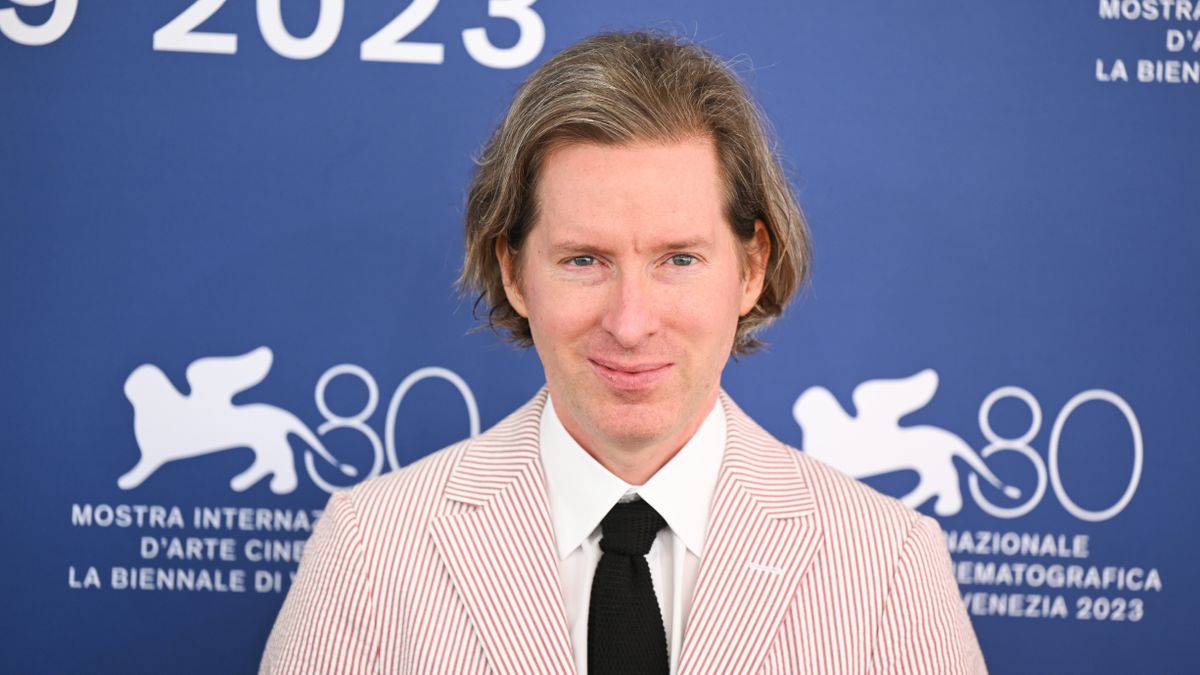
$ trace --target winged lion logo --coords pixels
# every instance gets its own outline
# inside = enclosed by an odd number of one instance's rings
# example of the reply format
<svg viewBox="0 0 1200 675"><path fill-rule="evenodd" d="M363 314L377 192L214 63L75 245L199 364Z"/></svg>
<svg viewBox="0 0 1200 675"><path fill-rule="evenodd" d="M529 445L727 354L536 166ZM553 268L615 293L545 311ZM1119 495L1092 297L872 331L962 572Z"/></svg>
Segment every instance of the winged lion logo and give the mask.
<svg viewBox="0 0 1200 675"><path fill-rule="evenodd" d="M901 470L915 470L919 475L918 485L900 500L914 509L932 498L935 513L941 517L959 513L963 502L957 471L952 459L958 456L985 480L1012 499L1020 498L1020 489L1002 483L964 440L950 431L927 425L901 427L899 421L902 417L923 407L933 398L938 386L937 371L926 369L908 378L868 380L857 386L852 395L857 416L850 416L827 388L817 386L806 389L793 405L793 416L803 432L805 452L856 478L868 477Z"/></svg>
<svg viewBox="0 0 1200 675"><path fill-rule="evenodd" d="M231 489L242 492L270 474L270 489L277 494L291 493L297 486L297 475L288 435L295 434L325 460L348 476L357 475L355 468L336 461L313 432L293 414L276 406L258 403L236 405L231 401L235 395L262 382L272 366L273 354L268 347L263 346L243 355L227 357L207 357L194 360L185 371L190 393L181 394L158 367L152 364L139 365L126 379L124 391L134 410L134 432L141 454L138 463L116 481L121 489L130 490L140 485L166 462L247 446L254 452L253 465L230 480Z"/></svg>

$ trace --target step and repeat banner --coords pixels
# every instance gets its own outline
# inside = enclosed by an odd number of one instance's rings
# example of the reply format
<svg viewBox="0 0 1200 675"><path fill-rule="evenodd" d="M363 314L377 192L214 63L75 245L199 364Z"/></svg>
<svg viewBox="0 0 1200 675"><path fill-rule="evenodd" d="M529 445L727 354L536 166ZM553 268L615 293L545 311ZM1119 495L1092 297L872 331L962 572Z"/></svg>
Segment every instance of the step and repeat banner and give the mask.
<svg viewBox="0 0 1200 675"><path fill-rule="evenodd" d="M780 150L815 233L814 283L766 335L771 348L728 366L727 391L773 434L937 518L945 531L960 589L993 673L1195 673L1200 451L1193 426L1200 399L1200 3L1166 0L904 2L439 0L0 0L0 290L6 507L1 670L16 673L252 673L311 530L331 492L396 468L493 424L536 392L543 380L536 354L510 348L479 326L473 299L457 296L465 192L476 155L521 79L561 48L597 31L649 27L689 36L733 61L773 123Z"/></svg>

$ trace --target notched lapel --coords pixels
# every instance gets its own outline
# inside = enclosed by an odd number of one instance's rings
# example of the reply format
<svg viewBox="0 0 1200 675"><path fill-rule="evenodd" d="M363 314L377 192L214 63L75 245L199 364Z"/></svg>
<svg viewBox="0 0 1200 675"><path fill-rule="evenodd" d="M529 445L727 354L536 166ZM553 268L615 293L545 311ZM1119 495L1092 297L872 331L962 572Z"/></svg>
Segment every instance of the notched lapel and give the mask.
<svg viewBox="0 0 1200 675"><path fill-rule="evenodd" d="M761 429L724 396L727 416L726 452L713 504L702 563L686 633L679 673L705 673L754 672L759 667L791 603L795 600L797 587L821 546L822 540L809 487L801 480L791 451Z"/></svg>
<svg viewBox="0 0 1200 675"><path fill-rule="evenodd" d="M475 506L471 509L431 521L430 536L495 670L502 673L574 673L572 654L564 611L546 489L537 455L537 427L545 397L543 393L524 409L483 437L466 455L447 486L448 498Z"/></svg>

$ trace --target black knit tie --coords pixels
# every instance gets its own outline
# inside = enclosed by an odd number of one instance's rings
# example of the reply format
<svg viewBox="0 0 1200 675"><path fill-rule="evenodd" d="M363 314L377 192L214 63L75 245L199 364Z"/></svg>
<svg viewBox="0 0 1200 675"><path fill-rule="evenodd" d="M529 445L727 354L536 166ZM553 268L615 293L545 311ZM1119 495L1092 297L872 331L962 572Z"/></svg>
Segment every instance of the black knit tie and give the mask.
<svg viewBox="0 0 1200 675"><path fill-rule="evenodd" d="M669 666L665 632L646 557L658 532L667 523L648 503L638 500L616 504L602 521L600 547L603 552L596 568L591 590L588 624L588 671L590 675L623 674L668 674Z"/></svg>

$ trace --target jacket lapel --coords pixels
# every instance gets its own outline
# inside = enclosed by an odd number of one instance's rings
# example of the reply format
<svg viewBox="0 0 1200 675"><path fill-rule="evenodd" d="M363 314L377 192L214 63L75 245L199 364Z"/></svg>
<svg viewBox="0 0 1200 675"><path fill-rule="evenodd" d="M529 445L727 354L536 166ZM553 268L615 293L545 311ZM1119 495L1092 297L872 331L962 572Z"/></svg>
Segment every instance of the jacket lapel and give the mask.
<svg viewBox="0 0 1200 675"><path fill-rule="evenodd" d="M448 499L470 507L435 520L430 525L431 536L494 669L501 672L574 672L571 647L564 611L546 489L538 455L540 418L547 397L544 389L535 399L471 443L448 481L445 492Z"/></svg>
<svg viewBox="0 0 1200 675"><path fill-rule="evenodd" d="M682 652L679 672L753 672L758 668L796 592L801 579L821 545L821 534L813 513L815 505L810 490L799 475L794 452L769 435L722 393L721 400L726 412L727 436L725 454L711 511L706 544Z"/></svg>

